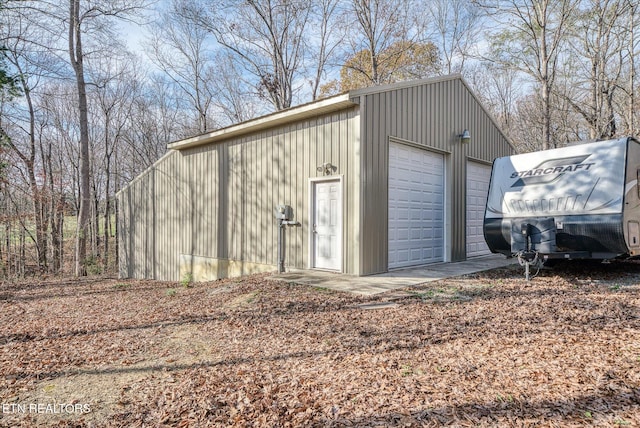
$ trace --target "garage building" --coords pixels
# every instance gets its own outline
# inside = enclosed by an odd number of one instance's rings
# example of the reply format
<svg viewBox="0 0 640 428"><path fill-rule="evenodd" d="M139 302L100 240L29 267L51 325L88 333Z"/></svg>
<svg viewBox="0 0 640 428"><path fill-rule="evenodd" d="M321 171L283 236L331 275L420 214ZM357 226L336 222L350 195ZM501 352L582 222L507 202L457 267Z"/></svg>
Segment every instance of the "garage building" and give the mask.
<svg viewBox="0 0 640 428"><path fill-rule="evenodd" d="M188 275L198 281L278 269L278 226L275 209L279 205L291 206L294 225L284 227L284 257L286 269L320 269L356 275L366 275L432 263L464 260L489 253L481 229L492 159L513 154L513 147L460 76L454 75L352 91L169 144L167 153L117 194L120 277L180 280Z"/></svg>

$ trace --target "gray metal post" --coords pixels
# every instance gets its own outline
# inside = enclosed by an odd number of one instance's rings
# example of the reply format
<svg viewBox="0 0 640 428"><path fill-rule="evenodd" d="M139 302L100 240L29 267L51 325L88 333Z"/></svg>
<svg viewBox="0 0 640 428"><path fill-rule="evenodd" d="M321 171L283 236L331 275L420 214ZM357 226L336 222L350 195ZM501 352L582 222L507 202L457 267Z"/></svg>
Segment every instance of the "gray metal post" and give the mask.
<svg viewBox="0 0 640 428"><path fill-rule="evenodd" d="M278 272L281 273L285 272L284 262L285 264L284 255L284 238L285 240L284 231L283 219L278 219Z"/></svg>

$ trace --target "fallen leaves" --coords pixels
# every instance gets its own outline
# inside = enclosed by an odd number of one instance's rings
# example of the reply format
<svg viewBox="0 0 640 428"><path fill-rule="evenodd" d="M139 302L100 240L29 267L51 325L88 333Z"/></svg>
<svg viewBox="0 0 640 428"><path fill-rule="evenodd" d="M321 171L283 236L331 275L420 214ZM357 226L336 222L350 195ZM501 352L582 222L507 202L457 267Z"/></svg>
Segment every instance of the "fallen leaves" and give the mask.
<svg viewBox="0 0 640 428"><path fill-rule="evenodd" d="M173 282L99 280L6 284L0 286L0 399L3 403L58 402L90 403L92 412L87 414L55 415L1 413L0 426L59 424L66 426L491 426L640 424L640 268L633 263L542 272L528 284L517 269L503 269L429 284L392 296L364 297L269 281L265 275L181 287Z"/></svg>

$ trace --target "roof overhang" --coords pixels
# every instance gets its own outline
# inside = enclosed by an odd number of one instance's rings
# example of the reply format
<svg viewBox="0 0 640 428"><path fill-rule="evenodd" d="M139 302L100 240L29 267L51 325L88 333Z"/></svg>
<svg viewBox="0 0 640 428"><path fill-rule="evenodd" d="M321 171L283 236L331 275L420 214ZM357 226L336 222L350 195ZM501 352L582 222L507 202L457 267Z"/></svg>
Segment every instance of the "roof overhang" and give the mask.
<svg viewBox="0 0 640 428"><path fill-rule="evenodd" d="M241 123L224 128L215 131L168 144L167 149L180 150L213 143L241 135L245 135L249 133L260 131L277 126L287 124L299 120L315 117L319 115L334 112L358 105L358 104L352 101L348 93L277 112Z"/></svg>

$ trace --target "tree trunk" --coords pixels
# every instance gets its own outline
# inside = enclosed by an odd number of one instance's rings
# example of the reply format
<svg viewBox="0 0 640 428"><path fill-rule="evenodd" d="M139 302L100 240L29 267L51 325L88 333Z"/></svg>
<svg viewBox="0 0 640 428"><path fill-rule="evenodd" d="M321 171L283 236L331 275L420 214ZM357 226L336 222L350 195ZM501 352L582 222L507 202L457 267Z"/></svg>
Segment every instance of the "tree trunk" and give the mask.
<svg viewBox="0 0 640 428"><path fill-rule="evenodd" d="M49 199L48 216L47 220L49 224L51 249L50 250L50 256L51 254L49 269L51 273L58 273L60 269L59 247L60 243L60 235L61 231L58 228L57 216L59 199L56 196L56 190L55 188L52 159L52 148L50 143L48 149L44 158L44 162L48 171L47 175L48 179L47 183L48 189L50 195Z"/></svg>
<svg viewBox="0 0 640 428"><path fill-rule="evenodd" d="M92 236L91 240L92 246L91 253L96 259L100 259L100 244L99 225L100 221L99 210L99 197L96 182L95 175L93 181L93 190L92 194L93 198L92 211L92 217L91 224Z"/></svg>
<svg viewBox="0 0 640 428"><path fill-rule="evenodd" d="M542 86L543 115L543 133L542 150L548 150L551 146L551 112L550 89L548 83L545 81Z"/></svg>
<svg viewBox="0 0 640 428"><path fill-rule="evenodd" d="M5 276L11 276L11 264L12 260L11 255L11 242L10 238L11 232L11 224L10 215L8 215L8 209L5 211L7 215L5 219L5 235L6 261L6 265ZM5 200L5 208L8 208L8 204Z"/></svg>
<svg viewBox="0 0 640 428"><path fill-rule="evenodd" d="M62 231L60 227L61 223L59 218L61 201L52 197L51 204L50 223L51 249L51 269L52 273L58 273L61 269L61 256L60 252Z"/></svg>
<svg viewBox="0 0 640 428"><path fill-rule="evenodd" d="M628 129L627 131L628 135L634 135L635 129L634 117L635 99L635 42L634 38L635 34L634 31L636 7L635 2L629 0L629 5L630 9L629 13L630 17L629 28L629 66L630 70L629 75L629 90L627 119L628 125Z"/></svg>
<svg viewBox="0 0 640 428"><path fill-rule="evenodd" d="M59 235L59 242L57 248L59 264L59 271L64 270L64 254L65 256L64 247L64 218L65 196L62 194L58 206L57 215L57 219Z"/></svg>
<svg viewBox="0 0 640 428"><path fill-rule="evenodd" d="M47 262L46 252L47 250L46 241L46 237L43 219L43 195L38 186L35 175L33 162L28 164L28 173L32 198L32 210L34 218L35 230L35 244L38 262L38 269L43 272L46 268Z"/></svg>
<svg viewBox="0 0 640 428"><path fill-rule="evenodd" d="M17 258L18 266L17 272L19 277L24 278L25 274L26 254L26 232L24 227L21 227L19 237L19 250L18 248L19 257Z"/></svg>
<svg viewBox="0 0 640 428"><path fill-rule="evenodd" d="M539 31L540 43L540 61L539 68L540 72L541 94L543 105L543 133L542 150L549 149L551 140L551 85L549 72L550 66L550 61L547 43L547 26L546 3L542 4L543 10L538 15L540 27Z"/></svg>
<svg viewBox="0 0 640 428"><path fill-rule="evenodd" d="M106 186L105 197L104 222L104 240L103 257L104 269L107 270L109 263L109 237L111 228L110 219L111 204L110 197L110 156L107 154L105 169L106 181L105 188Z"/></svg>
<svg viewBox="0 0 640 428"><path fill-rule="evenodd" d="M80 199L79 203L76 242L75 276L86 276L87 239L89 234L90 206L89 148L88 115L86 84L84 76L80 13L80 0L70 0L69 43L69 50L70 60L75 73L77 88L80 132L79 187Z"/></svg>
<svg viewBox="0 0 640 428"><path fill-rule="evenodd" d="M0 263L2 270L3 278L7 278L8 274L7 270L9 266L9 241L8 237L9 221L9 216L7 199L6 190L7 192L6 186L1 186L4 205L1 212L4 225L4 230L5 234L4 238L0 244L0 249L4 248L4 254L0 254Z"/></svg>
<svg viewBox="0 0 640 428"><path fill-rule="evenodd" d="M119 275L119 208L118 199L114 196L114 206L115 228L115 238L114 243L115 249L114 262L116 269ZM120 183L118 155L118 145L114 145L114 194L118 192L121 188Z"/></svg>
<svg viewBox="0 0 640 428"><path fill-rule="evenodd" d="M115 228L115 238L114 242L115 250L115 254L114 259L116 271L119 273L119 206L117 197L114 202L115 208L114 206Z"/></svg>
<svg viewBox="0 0 640 428"><path fill-rule="evenodd" d="M29 185L32 201L31 207L35 229L35 244L39 271L45 271L47 264L47 244L45 216L45 208L44 193L38 184L36 177L36 142L35 127L36 115L32 100L30 88L23 76L20 80L29 113L29 130L28 134L29 142L28 152L23 152L10 142L9 145L22 161L25 167Z"/></svg>

